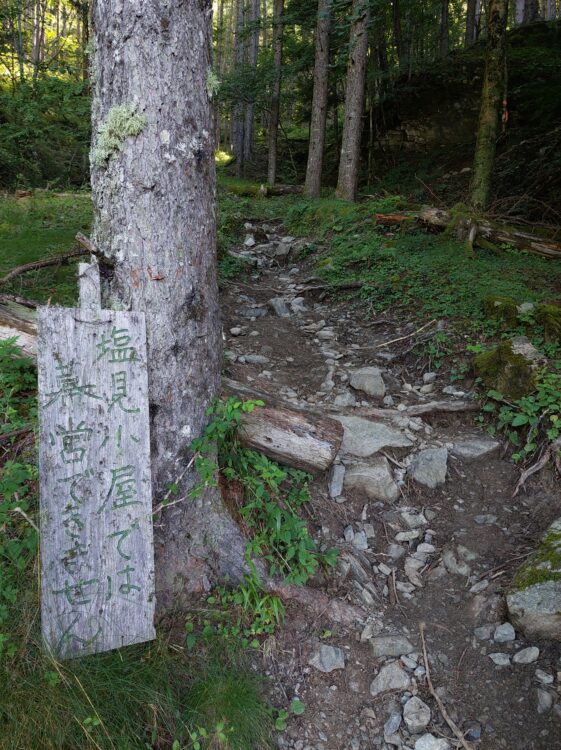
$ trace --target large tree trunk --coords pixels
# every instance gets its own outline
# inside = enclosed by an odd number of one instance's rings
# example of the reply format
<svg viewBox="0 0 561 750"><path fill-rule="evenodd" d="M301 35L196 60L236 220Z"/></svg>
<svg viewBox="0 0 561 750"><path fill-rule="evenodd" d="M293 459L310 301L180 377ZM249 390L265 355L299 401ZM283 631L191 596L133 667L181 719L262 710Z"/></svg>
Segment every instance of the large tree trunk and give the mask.
<svg viewBox="0 0 561 750"><path fill-rule="evenodd" d="M235 159L237 177L243 176L244 168L244 130L245 120L244 111L245 107L243 102L239 100L233 104L231 129L232 133L232 146ZM236 0L235 52L235 61L238 69L244 66L244 33L245 11L245 0Z"/></svg>
<svg viewBox="0 0 561 750"><path fill-rule="evenodd" d="M352 10L353 22L351 27L349 59L347 73L345 100L345 112L338 180L336 194L341 199L352 201L356 200L358 180L365 88L365 77L367 60L369 12L367 4L362 0L353 0Z"/></svg>
<svg viewBox="0 0 561 750"><path fill-rule="evenodd" d="M269 123L268 169L268 185L274 185L276 181L277 171L277 146L280 115L281 73L282 60L284 0L274 0L273 19L273 53L274 77L272 89L271 108Z"/></svg>
<svg viewBox="0 0 561 750"><path fill-rule="evenodd" d="M526 4L525 0L515 0L514 17L515 25L521 25L524 21L524 14L525 4Z"/></svg>
<svg viewBox="0 0 561 750"><path fill-rule="evenodd" d="M320 197L326 124L328 93L329 38L330 32L332 0L319 0L315 45L314 83L310 129L308 157L304 193L310 197Z"/></svg>
<svg viewBox="0 0 561 750"><path fill-rule="evenodd" d="M208 589L211 581L229 575L232 581L240 579L245 543L215 489L207 489L197 502L187 496L197 477L188 468L190 443L205 428L207 407L220 390L221 343L216 274L215 176L211 101L206 84L210 66L211 0L186 3L181 0L144 0L141 14L135 4L115 4L110 0L94 0L92 7L93 57L93 111L92 184L94 211L93 240L116 263L104 293L106 306L145 311L147 328L153 495L156 505L175 486L175 504L156 517L156 588L159 613L181 603L188 591ZM113 122L113 141L122 142L119 148L108 149L103 124Z"/></svg>
<svg viewBox="0 0 561 750"><path fill-rule="evenodd" d="M468 0L467 5L466 25L465 42L466 47L471 45L476 40L476 10L477 0Z"/></svg>
<svg viewBox="0 0 561 750"><path fill-rule="evenodd" d="M447 55L449 50L449 0L442 0L440 26L440 55L443 57Z"/></svg>
<svg viewBox="0 0 561 750"><path fill-rule="evenodd" d="M471 205L478 210L483 210L487 207L490 197L492 173L496 149L496 143L499 131L500 111L504 93L505 75L505 37L508 0L489 0L487 16L487 50L477 140L474 161L474 170L470 198Z"/></svg>
<svg viewBox="0 0 561 750"><path fill-rule="evenodd" d="M259 37L260 0L251 0L250 13L249 19L250 29L248 51L248 65L254 77L256 73ZM254 102L252 96L250 100L246 105L245 116L244 139L244 162L251 162L253 158L254 124Z"/></svg>
<svg viewBox="0 0 561 750"><path fill-rule="evenodd" d="M524 8L523 23L531 23L539 20L540 16L539 0L525 0Z"/></svg>

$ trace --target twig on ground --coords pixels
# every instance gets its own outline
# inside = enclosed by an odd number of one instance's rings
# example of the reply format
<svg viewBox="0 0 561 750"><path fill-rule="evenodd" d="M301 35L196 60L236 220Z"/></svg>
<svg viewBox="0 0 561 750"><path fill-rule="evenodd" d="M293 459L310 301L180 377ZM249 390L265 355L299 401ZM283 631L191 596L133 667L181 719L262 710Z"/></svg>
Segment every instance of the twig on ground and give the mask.
<svg viewBox="0 0 561 750"><path fill-rule="evenodd" d="M420 622L419 627L422 644L422 648L428 688L432 696L435 700L442 716L454 734L457 739L465 750L474 750L473 745L467 741L459 728L450 716L440 697L433 686L430 669L426 645L425 634L425 622Z"/></svg>
<svg viewBox="0 0 561 750"><path fill-rule="evenodd" d="M7 441L11 439L28 433L33 430L33 425L27 425L27 426L11 431L7 433L0 434L0 444Z"/></svg>
<svg viewBox="0 0 561 750"><path fill-rule="evenodd" d="M375 349L383 348L399 342L413 337L435 323L436 323L436 319L433 319L426 324L421 327L413 332L404 336L385 342L376 346Z"/></svg>

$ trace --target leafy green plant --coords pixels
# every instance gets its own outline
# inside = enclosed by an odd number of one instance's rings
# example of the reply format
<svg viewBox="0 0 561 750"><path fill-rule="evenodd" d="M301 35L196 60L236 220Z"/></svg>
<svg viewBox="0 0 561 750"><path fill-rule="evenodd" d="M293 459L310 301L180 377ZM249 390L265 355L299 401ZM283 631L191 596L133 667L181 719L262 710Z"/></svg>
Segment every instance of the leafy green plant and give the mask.
<svg viewBox="0 0 561 750"><path fill-rule="evenodd" d="M542 444L553 443L561 437L561 375L554 373L545 373L537 380L534 393L511 402L507 401L501 392L492 390L487 393L489 400L484 407L485 411L495 414L497 419L496 429L505 433L509 439L518 449L513 455L514 460L521 461L533 456Z"/></svg>
<svg viewBox="0 0 561 750"><path fill-rule="evenodd" d="M217 466L226 483L240 483L244 493L243 503L231 509L248 535L247 558L261 557L268 561L271 574L285 577L288 582L303 584L317 572L320 565L335 565L336 551L320 552L298 512L308 502L310 476L301 471L283 467L258 452L242 447L237 437L242 415L264 404L259 401L241 401L233 397L224 401L217 401L208 412L213 418L200 439L194 441L192 446L197 456L196 467L201 479L198 489L216 481Z"/></svg>

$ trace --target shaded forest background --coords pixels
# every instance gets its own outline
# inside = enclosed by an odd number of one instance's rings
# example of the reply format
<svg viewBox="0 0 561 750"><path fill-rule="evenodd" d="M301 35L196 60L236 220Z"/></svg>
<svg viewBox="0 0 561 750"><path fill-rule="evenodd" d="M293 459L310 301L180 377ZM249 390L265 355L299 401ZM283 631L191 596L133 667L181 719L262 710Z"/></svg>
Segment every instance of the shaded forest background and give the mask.
<svg viewBox="0 0 561 750"><path fill-rule="evenodd" d="M435 195L448 205L466 199L474 150L485 56L486 18L478 3L449 0L396 0L392 3L372 1L370 7L359 187L364 194L385 190L434 201ZM221 175L266 181L271 165L270 142L278 105L279 125L276 139L276 183L302 184L305 178L314 76L314 44L318 5L302 0L220 0L214 3L214 68L207 80L215 101L218 160ZM9 0L0 9L0 186L7 188L49 187L56 189L89 185L90 104L88 3L65 0ZM561 206L561 31L558 2L517 1L509 7L507 45L507 81L495 167L492 211L556 224ZM325 154L321 184L328 189L336 185L345 111L345 88L354 10L349 0L334 0L331 10ZM280 83L280 97L276 96L275 85ZM275 72L280 58L280 79Z"/></svg>

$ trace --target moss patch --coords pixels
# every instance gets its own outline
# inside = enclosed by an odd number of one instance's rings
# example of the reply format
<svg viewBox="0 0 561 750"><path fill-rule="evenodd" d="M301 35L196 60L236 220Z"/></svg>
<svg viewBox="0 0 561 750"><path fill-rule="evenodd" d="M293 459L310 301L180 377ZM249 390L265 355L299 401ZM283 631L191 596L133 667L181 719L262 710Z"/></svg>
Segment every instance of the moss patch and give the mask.
<svg viewBox="0 0 561 750"><path fill-rule="evenodd" d="M530 561L520 568L513 582L513 590L522 590L539 583L561 580L561 529L557 530L561 524L557 523L555 529L550 529L544 538L537 551Z"/></svg>
<svg viewBox="0 0 561 750"><path fill-rule="evenodd" d="M122 150L123 144L127 138L139 135L147 124L147 117L137 114L133 106L129 104L123 104L112 107L109 111L106 118L98 130L96 144L92 156L94 164L98 167L105 167L112 155Z"/></svg>
<svg viewBox="0 0 561 750"><path fill-rule="evenodd" d="M494 319L510 328L515 327L517 323L517 303L510 297L489 295L483 301L483 306L487 318Z"/></svg>
<svg viewBox="0 0 561 750"><path fill-rule="evenodd" d="M537 320L543 325L546 341L551 342L556 342L561 343L561 306L553 304L540 304L537 309Z"/></svg>
<svg viewBox="0 0 561 750"><path fill-rule="evenodd" d="M477 355L473 362L475 372L483 381L488 388L496 389L505 396L512 399L518 399L528 394L534 389L535 381L535 372L531 363L523 355L514 353L510 342L505 341L490 350Z"/></svg>

